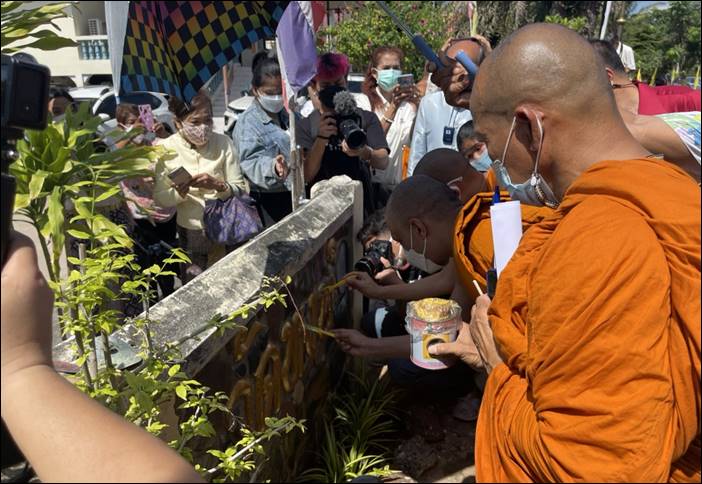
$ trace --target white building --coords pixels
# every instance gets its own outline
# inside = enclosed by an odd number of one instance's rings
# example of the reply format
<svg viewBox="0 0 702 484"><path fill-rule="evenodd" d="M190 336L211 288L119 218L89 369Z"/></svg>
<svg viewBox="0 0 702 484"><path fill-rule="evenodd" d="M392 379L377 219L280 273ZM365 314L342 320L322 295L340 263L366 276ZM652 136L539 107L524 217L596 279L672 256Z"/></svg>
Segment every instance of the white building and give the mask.
<svg viewBox="0 0 702 484"><path fill-rule="evenodd" d="M68 17L56 20L56 24L60 29L59 34L77 42L78 46L64 48L52 51L45 51L29 48L24 51L36 58L38 62L49 67L53 81L59 78L69 78L78 86L83 86L91 76L98 75L105 79L111 78L110 56L105 25L105 1L78 1L76 6L68 7ZM26 8L31 8L50 2L26 2ZM42 28L52 28L50 25Z"/></svg>

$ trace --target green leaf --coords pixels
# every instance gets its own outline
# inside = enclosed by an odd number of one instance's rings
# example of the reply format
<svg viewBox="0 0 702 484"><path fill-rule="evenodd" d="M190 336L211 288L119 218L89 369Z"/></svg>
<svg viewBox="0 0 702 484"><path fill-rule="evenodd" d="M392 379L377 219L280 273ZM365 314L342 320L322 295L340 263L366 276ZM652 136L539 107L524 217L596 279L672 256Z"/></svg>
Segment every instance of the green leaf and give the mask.
<svg viewBox="0 0 702 484"><path fill-rule="evenodd" d="M176 395L183 400L187 400L187 390L185 386L181 385L179 385L175 390Z"/></svg>
<svg viewBox="0 0 702 484"><path fill-rule="evenodd" d="M57 186L53 190L48 200L48 221L47 226L52 238L52 245L53 255L55 259L61 258L60 257L64 247L65 236L63 231L65 219L64 216L63 204L61 198L61 188Z"/></svg>
<svg viewBox="0 0 702 484"><path fill-rule="evenodd" d="M69 229L68 231L67 229L67 233L76 238L82 240L87 240L91 238L90 234L86 232L73 229Z"/></svg>
<svg viewBox="0 0 702 484"><path fill-rule="evenodd" d="M45 181L49 173L45 171L39 171L33 174L29 184L29 196L30 200L34 200L38 197L42 190Z"/></svg>
<svg viewBox="0 0 702 484"><path fill-rule="evenodd" d="M171 377L175 376L180 370L180 366L181 365L177 364L173 366L168 370L168 375Z"/></svg>
<svg viewBox="0 0 702 484"><path fill-rule="evenodd" d="M30 204L30 195L26 194L17 193L15 197L14 206L14 211L15 213L20 210L29 206Z"/></svg>

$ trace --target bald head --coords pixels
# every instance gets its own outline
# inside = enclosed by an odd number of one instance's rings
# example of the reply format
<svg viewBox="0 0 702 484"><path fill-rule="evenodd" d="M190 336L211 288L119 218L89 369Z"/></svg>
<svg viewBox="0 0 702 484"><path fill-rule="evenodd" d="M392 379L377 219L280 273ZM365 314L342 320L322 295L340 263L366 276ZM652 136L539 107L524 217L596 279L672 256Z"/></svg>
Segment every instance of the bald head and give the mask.
<svg viewBox="0 0 702 484"><path fill-rule="evenodd" d="M552 187L556 202L561 199L570 183L591 165L604 159L619 159L624 151L630 157L637 151L618 111L602 61L587 40L572 30L553 24L532 24L520 29L503 41L484 61L477 76L471 99L471 109L474 119L476 133L484 136L492 159L502 159L514 183L521 183L530 178L540 153L538 169L540 176ZM514 135L503 158L509 132L514 120Z"/></svg>
<svg viewBox="0 0 702 484"><path fill-rule="evenodd" d="M466 108L470 106L470 100L472 89L472 81L466 70L460 63L456 63L451 72L452 75L459 76L460 82L443 84L441 81L437 81L442 88L446 102L453 107ZM466 53L477 66L482 62L484 55L483 49L477 41L466 39L461 39L451 43L446 50L446 55L453 60L461 50Z"/></svg>
<svg viewBox="0 0 702 484"><path fill-rule="evenodd" d="M461 205L455 192L449 188L446 184L425 175L413 175L399 184L393 191L386 209L386 219L390 225L401 225L412 218L425 218L434 220L449 219L453 220Z"/></svg>
<svg viewBox="0 0 702 484"><path fill-rule="evenodd" d="M606 98L599 102L594 102L602 90L607 90L608 82L601 59L585 39L570 29L555 24L532 24L517 31L502 42L486 59L481 66L474 91L475 97L470 105L474 112L499 112L505 110L511 112L521 103L530 103L557 108L560 112L582 115L586 113L615 109L613 97Z"/></svg>
<svg viewBox="0 0 702 484"><path fill-rule="evenodd" d="M440 148L429 152L420 160L413 173L413 176L425 175L444 184L452 183L452 190L459 192L459 198L461 202L465 202L478 193L486 190L486 180L484 175L475 170L465 158L458 152L454 150L446 148Z"/></svg>

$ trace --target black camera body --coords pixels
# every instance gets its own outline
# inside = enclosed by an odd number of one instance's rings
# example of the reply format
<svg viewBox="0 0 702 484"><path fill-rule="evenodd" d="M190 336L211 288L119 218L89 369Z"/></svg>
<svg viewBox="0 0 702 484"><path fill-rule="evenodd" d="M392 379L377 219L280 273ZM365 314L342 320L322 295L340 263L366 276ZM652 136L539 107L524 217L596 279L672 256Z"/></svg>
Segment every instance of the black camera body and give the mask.
<svg viewBox="0 0 702 484"><path fill-rule="evenodd" d="M345 140L350 149L355 150L361 148L367 144L367 137L366 132L362 129L363 123L363 119L357 106L355 99L352 94L343 88L338 86L331 86L320 91L319 96L320 101L326 108L334 110L334 115L338 130L338 135L331 138L329 142L330 146L338 146Z"/></svg>
<svg viewBox="0 0 702 484"><path fill-rule="evenodd" d="M43 130L47 126L50 72L46 66L24 61L3 54L1 60L1 93L2 97L1 120L2 135L1 156L1 228L1 245L0 250L1 264L4 266L8 245L10 226L12 218L15 193L15 179L9 175L9 165L18 157L13 145L17 139L21 138L24 129Z"/></svg>
<svg viewBox="0 0 702 484"><path fill-rule="evenodd" d="M391 242L386 240L374 240L369 246L364 255L354 266L354 271L365 272L373 278L380 272L385 269L385 267L381 260L382 257L391 262L395 259L394 258Z"/></svg>
<svg viewBox="0 0 702 484"><path fill-rule="evenodd" d="M360 127L362 124L362 117L357 113L356 112L349 114L335 114L339 135L339 144L345 140L349 148L353 150L356 150L361 148L367 144L367 137L365 131Z"/></svg>

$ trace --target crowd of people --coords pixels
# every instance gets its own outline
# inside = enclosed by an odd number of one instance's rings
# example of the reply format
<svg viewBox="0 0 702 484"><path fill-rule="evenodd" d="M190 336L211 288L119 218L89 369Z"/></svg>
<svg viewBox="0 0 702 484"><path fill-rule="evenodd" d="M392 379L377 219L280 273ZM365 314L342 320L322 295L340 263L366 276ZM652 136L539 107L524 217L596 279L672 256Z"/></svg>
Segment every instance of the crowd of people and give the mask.
<svg viewBox="0 0 702 484"><path fill-rule="evenodd" d="M477 421L475 456L478 480L491 482L587 480L596 481L698 481L700 476L700 92L673 86L654 87L630 80L616 47L609 42L586 39L564 27L536 23L518 30L494 48L482 37L448 40L440 52L443 66L427 65L432 79L402 84L404 53L394 46L380 46L371 52L361 94L347 94L350 63L343 53L320 54L308 105L295 115L307 187L340 174L362 183L365 225L358 237L367 250L383 241L391 252L378 273L350 273L347 284L373 301L359 328L334 330L341 349L354 356L384 360L395 383L430 394L441 391L456 397L455 417ZM184 283L201 273L228 249L208 239L203 223L207 201L251 194L264 225L276 223L291 213L289 118L282 99L280 65L266 52L254 58L252 88L255 100L238 121L232 138L212 132L212 102L202 93L187 104L171 98L178 132L170 136L157 126L154 139L132 138L131 143L160 143L177 155L155 166L153 179L127 180L122 187L143 238L181 245L193 260L180 277ZM405 327L406 303L430 297L449 298L461 305L463 324L456 340L431 346L432 356L449 362L444 370L421 369L410 361L410 337ZM524 237L500 277L493 300L482 293L494 255L489 211L495 201L520 200ZM6 326L3 322L3 382L26 367L51 364L47 345L37 345L34 363L6 346ZM21 262L34 268L32 250L19 243L3 272L3 291L12 289L9 275ZM134 105L118 108L118 123L125 132L140 124ZM462 50L480 69L473 77L455 58ZM17 441L37 457L42 444L28 436ZM163 460L177 461L151 441L142 443ZM45 290L23 300L36 307L38 298L51 299ZM36 288L41 276L31 270L25 285ZM184 167L192 176L176 183L173 173ZM25 317L3 303L3 317ZM22 434L30 423L14 422L9 429ZM193 478L179 463L181 476ZM174 290L167 282L161 293Z"/></svg>

